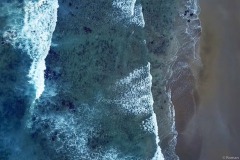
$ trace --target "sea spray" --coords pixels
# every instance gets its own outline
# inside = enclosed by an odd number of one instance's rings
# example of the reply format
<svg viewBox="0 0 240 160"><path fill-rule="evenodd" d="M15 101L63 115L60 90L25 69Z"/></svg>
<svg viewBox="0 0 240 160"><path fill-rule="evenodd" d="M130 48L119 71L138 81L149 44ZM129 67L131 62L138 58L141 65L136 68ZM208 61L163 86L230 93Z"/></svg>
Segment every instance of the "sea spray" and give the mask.
<svg viewBox="0 0 240 160"><path fill-rule="evenodd" d="M34 1L30 0L25 2L24 11L25 15L24 16L24 23L17 40L18 48L25 50L32 60L32 63L29 71L29 75L28 75L31 79L30 83L34 84L36 90L36 94L35 99L39 98L44 90L44 71L46 68L45 63L45 59L49 51L51 43L52 35L55 29L57 20L57 16L58 2L57 0L46 0Z"/></svg>
<svg viewBox="0 0 240 160"><path fill-rule="evenodd" d="M121 11L119 12L115 12L117 13L113 14L114 18L117 22L120 22L125 21L126 24L134 24L138 26L143 27L145 26L145 23L142 11L142 7L141 4L136 4L136 0L114 0L112 4L114 9Z"/></svg>
<svg viewBox="0 0 240 160"><path fill-rule="evenodd" d="M128 16L132 16L134 15L134 11L136 0L114 0L112 6L113 4L113 7L119 8L122 12L124 15Z"/></svg>
<svg viewBox="0 0 240 160"><path fill-rule="evenodd" d="M150 106L149 105L149 109L151 112L151 116L148 120L148 123L143 125L146 125L144 126L146 131L154 133L155 137L155 140L157 148L153 158L151 159L154 160L164 160L163 153L162 155L161 149L159 145L160 141L158 134L158 127L156 114L154 112L153 107L153 103L154 103L152 94L151 90L152 84L152 75L150 73L150 63L147 63L149 64L145 67L147 71L148 75L145 80L145 82L139 84L141 84L140 88L144 89L142 88L144 87L147 91L148 89L149 94L148 98ZM146 127L149 129L150 126L150 130L147 130Z"/></svg>
<svg viewBox="0 0 240 160"><path fill-rule="evenodd" d="M158 128L156 114L154 113L153 106L153 98L151 90L152 84L152 77L150 73L150 63L147 64L147 65L138 69L136 69L126 77L122 79L121 79L114 85L115 91L120 91L120 95L115 99L111 100L105 100L105 102L116 104L120 107L121 110L127 114L132 114L136 116L149 115L150 115L150 118L146 119L147 120L142 121L142 127L144 131L151 133L153 133L155 137L156 146L156 150L154 155L152 159L155 160L163 160L164 158L159 145L158 145L160 141L158 134ZM121 91L124 90L124 92Z"/></svg>
<svg viewBox="0 0 240 160"><path fill-rule="evenodd" d="M153 109L153 98L151 90L152 84L152 77L150 73L150 62L148 65L135 70L126 77L120 80L116 84L115 89L120 91L123 86L124 90L117 99L111 100L110 99L111 103L120 104L122 110L126 112L126 114L134 114L135 116L142 115L151 115L150 118L142 122L143 128L146 132L154 133L156 140L155 140L157 148L153 158L153 160L160 160L164 159L161 149L159 145L160 141L158 134L158 127L156 115ZM137 3L136 4L136 0L113 0L113 8L120 10L114 18L118 22L124 22L129 25L130 24L136 25L141 27L145 27L145 22L142 10L142 5ZM145 39L143 43L146 43Z"/></svg>

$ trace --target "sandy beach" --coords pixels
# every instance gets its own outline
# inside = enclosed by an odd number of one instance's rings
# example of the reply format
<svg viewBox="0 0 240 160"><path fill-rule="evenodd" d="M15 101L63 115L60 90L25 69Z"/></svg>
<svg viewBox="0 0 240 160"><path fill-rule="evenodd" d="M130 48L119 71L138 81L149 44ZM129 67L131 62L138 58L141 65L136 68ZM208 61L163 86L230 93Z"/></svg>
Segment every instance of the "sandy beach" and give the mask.
<svg viewBox="0 0 240 160"><path fill-rule="evenodd" d="M196 86L199 100L195 111L185 127L181 127L180 137L177 148L180 158L186 160L218 160L231 158L236 159L240 159L240 129L239 125L240 101L238 97L240 94L240 77L239 73L240 65L240 17L240 1L236 0L229 1L223 0L200 0L201 12L200 16L202 27L202 34L200 44L200 54L203 65L199 75L199 80ZM176 108L176 126L179 122L178 117L180 113ZM181 104L177 107L175 103L175 108L181 106Z"/></svg>

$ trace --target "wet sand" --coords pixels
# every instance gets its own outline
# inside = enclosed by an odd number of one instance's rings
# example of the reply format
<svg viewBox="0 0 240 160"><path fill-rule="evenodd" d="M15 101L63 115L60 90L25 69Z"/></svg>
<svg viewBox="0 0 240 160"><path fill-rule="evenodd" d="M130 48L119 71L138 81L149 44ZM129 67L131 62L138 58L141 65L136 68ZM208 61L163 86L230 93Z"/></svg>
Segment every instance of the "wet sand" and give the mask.
<svg viewBox="0 0 240 160"><path fill-rule="evenodd" d="M239 123L240 119L239 112L240 114L240 76L239 72L240 68L240 5L240 1L236 0L226 1L228 0L200 0L201 12L200 18L202 25L202 33L200 45L200 55L203 63L203 67L199 75L198 89L199 101L197 108L191 119L181 133L181 140L184 145L180 147L181 152L180 159L189 160L207 160L236 159L240 159L240 127ZM176 119L178 114L176 109Z"/></svg>

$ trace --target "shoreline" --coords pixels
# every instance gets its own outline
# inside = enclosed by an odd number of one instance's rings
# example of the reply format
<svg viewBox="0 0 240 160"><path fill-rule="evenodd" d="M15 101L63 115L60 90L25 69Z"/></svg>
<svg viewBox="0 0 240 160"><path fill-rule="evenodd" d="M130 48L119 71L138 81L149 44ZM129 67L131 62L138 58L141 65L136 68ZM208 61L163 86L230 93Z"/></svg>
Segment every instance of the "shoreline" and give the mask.
<svg viewBox="0 0 240 160"><path fill-rule="evenodd" d="M199 17L199 6L195 6L198 1L193 1L192 4L186 2L184 3L178 2L179 14L176 19L175 26L176 37L179 43L179 47L177 55L178 56L174 63L172 67L172 75L168 83L167 87L171 92L171 98L175 111L175 128L178 133L177 138L176 153L180 159L187 159L189 156L193 159L195 158L190 155L185 155L189 153L188 143L185 138L186 134L185 131L190 121L196 112L197 110L198 98L198 94L196 90L196 83L198 75L198 71L201 64L199 56L199 46L201 31L201 27ZM194 155L200 154L197 152L190 153ZM197 147L195 150L198 151Z"/></svg>
<svg viewBox="0 0 240 160"><path fill-rule="evenodd" d="M172 98L173 100L176 112L176 125L178 133L177 153L180 159L189 160L222 159L223 156L234 157L239 157L240 155L238 148L240 140L239 136L240 130L237 123L239 119L238 113L240 112L239 106L240 102L237 97L240 93L240 76L236 74L240 67L239 47L240 35L238 29L240 26L240 20L237 18L240 13L239 9L240 5L240 1L232 1L230 2L222 0L219 1L215 0L202 0L200 3L201 11L200 18L202 26L202 34L199 46L199 53L202 64L199 69L194 66L189 67L192 71L193 75L196 75L196 81L192 82L193 86L183 91L181 96L181 100ZM189 78L186 72L186 76L182 76L182 80L175 83L175 87L178 88L184 83L189 84ZM189 110L185 108L188 106ZM191 103L195 101L195 104Z"/></svg>

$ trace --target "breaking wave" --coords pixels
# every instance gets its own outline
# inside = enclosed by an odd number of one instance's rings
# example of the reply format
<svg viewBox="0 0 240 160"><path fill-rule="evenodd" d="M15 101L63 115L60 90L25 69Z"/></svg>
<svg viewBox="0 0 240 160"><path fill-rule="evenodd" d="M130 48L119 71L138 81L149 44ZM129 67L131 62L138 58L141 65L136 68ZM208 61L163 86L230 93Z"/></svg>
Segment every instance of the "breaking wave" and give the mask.
<svg viewBox="0 0 240 160"><path fill-rule="evenodd" d="M53 112L47 108L53 104L39 100L46 107L43 110L42 106L33 108L33 115L34 119L30 125L31 131L46 138L46 147L55 154L53 158L58 158L64 155L68 159L72 160L81 159L93 159L116 160L143 159L143 157L139 155L139 150L136 154L131 152L126 152L122 147L126 145L130 148L136 148L136 143L146 144L146 142L137 138L133 142L121 137L126 134L119 126L124 125L130 132L131 128L135 128L132 133L134 137L143 136L156 143L151 144L151 154L147 153L149 158L146 159L159 160L164 160L159 144L160 140L158 136L158 129L156 115L153 110L153 100L151 91L152 81L152 77L150 73L150 64L135 70L126 77L117 81L113 86L109 88L111 92L116 98L113 99L107 96L99 96L99 98L95 104L79 104L75 112ZM112 109L119 113L117 116L118 121L115 121L116 117L109 108L107 108L106 112L103 106L117 107ZM135 119L130 122L128 121L124 122L124 117L130 116ZM143 151L149 150L145 145ZM125 91L126 88L130 88L129 89Z"/></svg>
<svg viewBox="0 0 240 160"><path fill-rule="evenodd" d="M44 71L46 68L45 63L45 59L49 51L51 43L52 35L55 29L57 20L57 16L58 2L57 0L43 0L35 1L29 0L24 2L24 17L22 26L16 23L12 24L11 29L6 31L3 36L5 39L15 47L22 50L28 54L32 60L32 63L28 75L31 79L30 83L34 85L36 90L36 94L35 99L39 98L44 90Z"/></svg>
<svg viewBox="0 0 240 160"><path fill-rule="evenodd" d="M115 20L119 22L124 21L129 24L134 24L138 26L143 27L145 26L145 23L142 11L142 7L141 4L136 4L136 0L114 0L112 4L113 6L116 10L116 16L114 13Z"/></svg>
<svg viewBox="0 0 240 160"><path fill-rule="evenodd" d="M158 145L160 141L158 134L158 128L156 114L154 113L153 106L153 99L151 90L152 84L152 77L150 73L150 63L148 63L148 65L135 70L126 77L122 79L121 79L116 83L114 87L115 91L119 92L119 96L115 99L111 100L104 100L109 103L118 104L117 107L118 106L127 114L134 114L135 116L144 115L150 115L150 118L146 119L147 120L142 121L142 127L145 131L150 133L154 133L156 145L157 147L153 160L160 160L164 159L160 146Z"/></svg>
<svg viewBox="0 0 240 160"><path fill-rule="evenodd" d="M20 47L27 51L27 52L33 61L29 72L29 76L32 80L31 83L35 84L36 90L36 99L38 99L41 95L44 90L44 71L46 68L45 63L45 59L47 55L50 48L51 43L52 35L55 29L57 20L57 16L58 0L41 0L38 2L30 1L25 4L24 11L25 11L24 24L21 34L21 42Z"/></svg>

